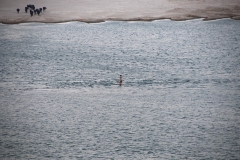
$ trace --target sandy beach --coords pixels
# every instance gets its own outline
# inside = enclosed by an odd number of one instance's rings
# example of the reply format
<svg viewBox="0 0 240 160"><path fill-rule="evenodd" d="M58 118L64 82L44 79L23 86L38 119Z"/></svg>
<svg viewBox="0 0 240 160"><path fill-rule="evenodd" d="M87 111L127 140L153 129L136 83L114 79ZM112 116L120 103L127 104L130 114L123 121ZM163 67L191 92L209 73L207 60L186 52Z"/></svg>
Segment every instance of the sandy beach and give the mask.
<svg viewBox="0 0 240 160"><path fill-rule="evenodd" d="M90 23L93 22L100 22L112 20L129 21L149 21L163 19L169 19L178 21L195 19L198 18L203 18L203 20L211 20L225 18L231 18L236 20L240 20L240 0L165 0L135 0L130 2L127 0L60 0L40 0L42 1L34 0L6 0L8 1L0 0L0 23L9 24L23 23L32 22L55 23L73 21L78 21ZM28 4L32 4L37 8L47 7L48 8L39 15L30 16L29 10L25 14L25 8ZM18 14L16 8L20 8L20 12Z"/></svg>

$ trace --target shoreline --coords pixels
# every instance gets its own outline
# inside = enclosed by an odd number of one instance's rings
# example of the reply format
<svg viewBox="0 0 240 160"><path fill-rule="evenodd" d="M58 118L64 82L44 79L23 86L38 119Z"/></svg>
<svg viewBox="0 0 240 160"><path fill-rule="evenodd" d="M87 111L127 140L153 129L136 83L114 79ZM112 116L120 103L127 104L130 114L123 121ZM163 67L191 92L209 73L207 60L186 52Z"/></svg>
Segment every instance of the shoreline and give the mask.
<svg viewBox="0 0 240 160"><path fill-rule="evenodd" d="M66 1L60 0L56 1L40 0L42 1L34 0L10 0L0 2L0 23L5 24L11 24L30 23L34 22L39 23L60 23L76 21L87 23L98 23L108 21L143 21L150 22L156 20L168 19L174 21L183 21L197 19L201 18L204 21L228 18L235 20L240 20L240 0L219 0L160 0L162 1L154 0L133 0L130 4L128 0L71 0ZM47 9L38 15L35 14L30 17L30 7L27 12L23 9L29 4L33 4L39 9L46 5ZM21 10L17 13L16 9L20 9Z"/></svg>
<svg viewBox="0 0 240 160"><path fill-rule="evenodd" d="M226 19L236 20L240 20L240 17L229 17L223 16L225 17L210 18L202 17L198 16L200 17L181 18L178 19L174 18L165 17L155 18L140 18L122 19L117 19L112 18L106 19L77 19L65 20L47 21L23 21L25 20L19 21L0 21L0 24L11 25L17 24L32 23L47 23L45 24L52 23L61 23L74 22L91 23L101 23L109 21L117 21L121 22L122 21L131 22L135 21L142 22L151 22L161 20L179 21L187 21L191 20L202 19L202 21L208 21Z"/></svg>

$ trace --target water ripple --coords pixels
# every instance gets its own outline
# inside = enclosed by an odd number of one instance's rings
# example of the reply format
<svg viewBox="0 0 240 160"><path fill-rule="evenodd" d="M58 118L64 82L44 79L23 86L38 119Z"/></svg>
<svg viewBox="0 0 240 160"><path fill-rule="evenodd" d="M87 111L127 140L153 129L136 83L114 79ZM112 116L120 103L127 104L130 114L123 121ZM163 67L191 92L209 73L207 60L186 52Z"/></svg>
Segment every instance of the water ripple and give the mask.
<svg viewBox="0 0 240 160"><path fill-rule="evenodd" d="M224 20L204 22L200 20L181 22L163 21L130 23L126 22L111 22L95 24L76 23L54 24L0 25L0 129L0 159L239 159L240 111L240 77L239 66L240 62L239 21L224 19ZM123 85L118 86L119 74L123 75Z"/></svg>

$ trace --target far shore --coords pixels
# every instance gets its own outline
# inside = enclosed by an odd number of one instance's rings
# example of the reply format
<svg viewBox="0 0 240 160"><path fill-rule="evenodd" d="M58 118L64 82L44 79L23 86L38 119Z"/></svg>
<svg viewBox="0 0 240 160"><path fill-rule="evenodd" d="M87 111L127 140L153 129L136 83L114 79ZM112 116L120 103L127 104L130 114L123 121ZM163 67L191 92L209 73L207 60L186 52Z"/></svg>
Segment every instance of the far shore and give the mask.
<svg viewBox="0 0 240 160"><path fill-rule="evenodd" d="M204 21L208 21L222 19L228 18L234 20L240 20L240 17L222 16L224 17L218 17L214 18L214 17L209 18L207 17L197 17L179 18L164 17L156 18L140 18L122 19L115 19L111 18L107 19L77 19L65 20L61 20L43 21L39 21L19 20L11 21L7 20L3 21L0 21L0 23L5 24L14 24L31 23L58 23L75 22L92 23L100 23L108 21L130 21L128 22L135 21L150 22L158 20L166 20L179 21L183 21L192 20L201 19Z"/></svg>
<svg viewBox="0 0 240 160"><path fill-rule="evenodd" d="M40 1L36 0L8 0L4 2L0 2L0 23L5 24L13 24L37 22L38 23L62 23L75 21L89 23L96 23L108 21L150 21L167 19L175 21L181 21L197 19L203 19L203 21L220 19L225 18L229 18L235 20L240 20L240 0L200 0L163 0L159 1L155 0L135 0L130 2L126 0L70 0L66 1L62 0L51 0L53 1L43 0ZM47 6L46 10L37 15L30 16L29 11L26 13L24 10L27 4L33 4L37 7L42 7ZM21 10L18 14L16 10L18 8Z"/></svg>

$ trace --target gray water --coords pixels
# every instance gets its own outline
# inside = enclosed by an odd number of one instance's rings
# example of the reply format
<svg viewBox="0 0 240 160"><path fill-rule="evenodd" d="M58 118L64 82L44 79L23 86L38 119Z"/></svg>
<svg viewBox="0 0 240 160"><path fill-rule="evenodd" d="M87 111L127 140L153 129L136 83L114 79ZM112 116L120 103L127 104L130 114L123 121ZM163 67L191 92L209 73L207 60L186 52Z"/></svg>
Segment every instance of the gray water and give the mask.
<svg viewBox="0 0 240 160"><path fill-rule="evenodd" d="M197 20L178 22L166 20L150 22L109 22L94 24L75 22L56 24L29 23L25 24L9 25L0 24L0 159L146 159L240 159L240 42L240 22L228 19L213 21L206 21ZM119 74L123 75L123 86L117 86Z"/></svg>

